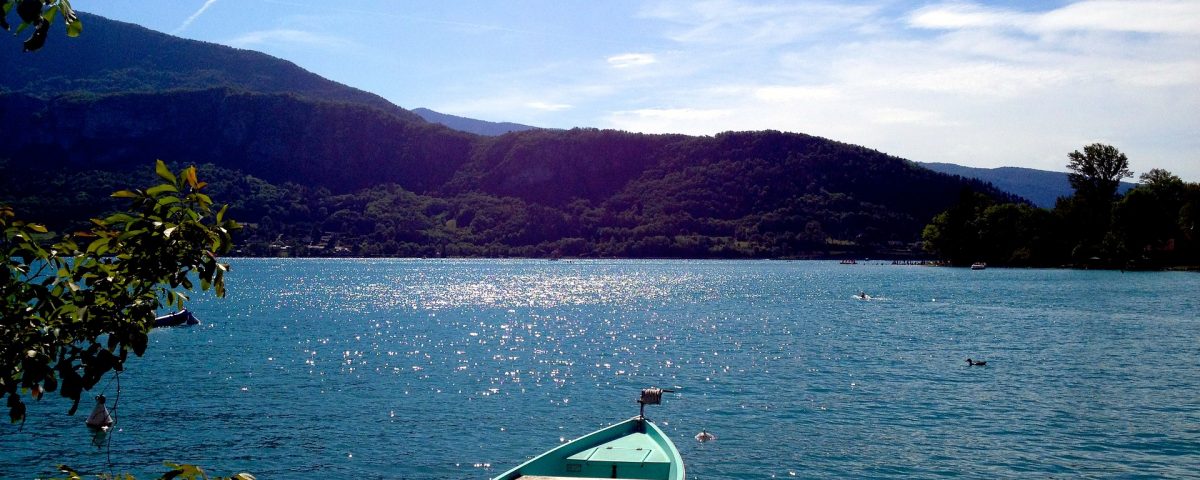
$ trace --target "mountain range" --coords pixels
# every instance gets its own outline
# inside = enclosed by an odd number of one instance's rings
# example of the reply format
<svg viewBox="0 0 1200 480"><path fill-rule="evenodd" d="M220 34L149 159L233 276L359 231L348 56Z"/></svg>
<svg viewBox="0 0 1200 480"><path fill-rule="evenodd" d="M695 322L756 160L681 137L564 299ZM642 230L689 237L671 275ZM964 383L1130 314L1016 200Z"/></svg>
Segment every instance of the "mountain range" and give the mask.
<svg viewBox="0 0 1200 480"><path fill-rule="evenodd" d="M87 32L77 39L57 38L34 56L0 48L0 64L11 66L0 82L0 119L10 132L0 144L0 200L14 205L24 215L64 231L116 206L105 194L148 176L154 159L200 166L215 198L232 203L230 215L248 223L241 240L247 255L381 255L709 257L800 257L857 254L915 255L922 226L969 190L1006 200L1018 199L984 182L940 173L871 149L802 134L771 131L729 132L713 136L653 135L594 129L527 129L517 124L495 124L504 134L464 132L460 118L408 111L377 96L321 78L286 61L255 52L172 37L134 25L86 15Z"/></svg>
<svg viewBox="0 0 1200 480"><path fill-rule="evenodd" d="M455 130L486 136L496 136L508 133L537 129L538 127L509 122L493 122L446 114L438 112L423 107L411 110L426 121L443 125Z"/></svg>
<svg viewBox="0 0 1200 480"><path fill-rule="evenodd" d="M930 163L918 162L921 166L939 172L984 181L1000 189L1014 194L1026 199L1041 208L1053 208L1058 198L1071 196L1074 192L1069 182L1067 173L1016 167L980 168L946 163ZM1119 193L1124 193L1133 188L1135 184L1122 181L1119 186Z"/></svg>

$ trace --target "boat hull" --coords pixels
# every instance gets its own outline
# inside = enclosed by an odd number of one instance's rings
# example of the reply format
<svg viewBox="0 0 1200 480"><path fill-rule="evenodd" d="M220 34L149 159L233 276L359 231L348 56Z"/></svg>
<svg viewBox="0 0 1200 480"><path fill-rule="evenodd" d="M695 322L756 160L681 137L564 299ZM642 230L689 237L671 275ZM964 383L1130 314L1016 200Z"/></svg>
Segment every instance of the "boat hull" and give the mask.
<svg viewBox="0 0 1200 480"><path fill-rule="evenodd" d="M154 327L160 328L164 327L185 326L189 326L196 325L200 323L190 311L185 309L175 313L157 317L154 322Z"/></svg>
<svg viewBox="0 0 1200 480"><path fill-rule="evenodd" d="M641 417L635 417L589 434L555 448L495 477L494 480L505 480L549 478L555 479L592 478L604 478L658 480L681 480L685 478L682 459L674 445L662 430L648 420Z"/></svg>

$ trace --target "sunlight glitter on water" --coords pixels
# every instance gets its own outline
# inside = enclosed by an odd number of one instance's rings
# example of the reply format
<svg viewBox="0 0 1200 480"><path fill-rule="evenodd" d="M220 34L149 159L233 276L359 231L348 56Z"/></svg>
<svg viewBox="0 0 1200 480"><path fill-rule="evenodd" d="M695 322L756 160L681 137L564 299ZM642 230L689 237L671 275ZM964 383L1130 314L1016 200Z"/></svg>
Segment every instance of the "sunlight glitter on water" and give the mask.
<svg viewBox="0 0 1200 480"><path fill-rule="evenodd" d="M197 301L204 328L153 332L150 353L126 374L124 457L158 465L162 451L197 452L218 472L250 470L261 478L295 478L312 472L357 478L485 478L564 441L637 413L634 396L641 387L658 386L679 390L650 413L676 442L688 464L689 478L791 478L923 478L953 474L994 478L1120 476L1131 468L1168 478L1192 474L1180 465L1197 461L1200 378L1183 358L1194 358L1199 327L1191 300L1163 302L1196 291L1189 277L991 270L984 276L949 269L863 268L800 262L277 261L241 260L226 301ZM1057 291L1104 287L1103 299L1063 298ZM63 447L58 455L73 464L95 463L89 452ZM961 361L978 353L991 361L989 369L967 369ZM951 456L966 436L981 447L968 456ZM701 429L718 432L721 441L704 444L690 440ZM35 462L13 446L6 467ZM890 301L862 302L851 298L863 289ZM201 392L181 394L180 385L196 386ZM1081 358L1088 361L1064 364L1058 358Z"/></svg>

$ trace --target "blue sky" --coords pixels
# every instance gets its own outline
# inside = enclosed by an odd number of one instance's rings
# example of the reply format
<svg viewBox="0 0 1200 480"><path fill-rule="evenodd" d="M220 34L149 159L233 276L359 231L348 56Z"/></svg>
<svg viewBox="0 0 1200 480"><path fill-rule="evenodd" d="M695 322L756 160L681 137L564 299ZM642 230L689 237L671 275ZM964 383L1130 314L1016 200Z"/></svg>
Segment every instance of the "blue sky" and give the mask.
<svg viewBox="0 0 1200 480"><path fill-rule="evenodd" d="M841 1L634 1L516 0L503 2L363 0L344 2L301 0L73 0L75 8L180 36L265 52L332 79L380 95L405 108L425 107L456 115L550 127L597 127L656 133L714 134L722 131L772 129L807 133L865 146L913 160L991 167L1009 165L1064 171L1067 153L1093 142L1110 143L1129 155L1134 172L1163 167L1190 181L1200 181L1200 0L988 2Z"/></svg>

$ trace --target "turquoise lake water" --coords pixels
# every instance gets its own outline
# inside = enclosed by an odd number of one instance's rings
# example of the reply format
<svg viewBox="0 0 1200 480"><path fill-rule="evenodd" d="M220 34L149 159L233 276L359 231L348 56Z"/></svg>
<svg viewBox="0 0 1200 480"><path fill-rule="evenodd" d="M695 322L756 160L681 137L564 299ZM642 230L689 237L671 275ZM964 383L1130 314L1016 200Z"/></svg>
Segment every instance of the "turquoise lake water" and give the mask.
<svg viewBox="0 0 1200 480"><path fill-rule="evenodd" d="M653 386L678 390L647 411L681 449L689 478L1200 478L1200 275L1192 273L937 268L824 262L738 261L333 260L233 259L228 299L196 298L191 307L204 325L153 331L147 356L132 361L122 378L111 448L95 448L83 421L90 406L71 418L61 397L31 404L28 424L0 428L0 479L50 475L58 462L92 473L116 469L152 479L163 460L200 464L211 474L254 473L260 478L327 478L487 479L564 441L637 414L638 389ZM719 436L703 445L692 438L703 428ZM966 357L987 360L987 367L967 367ZM106 386L111 407L117 387L113 381Z"/></svg>

